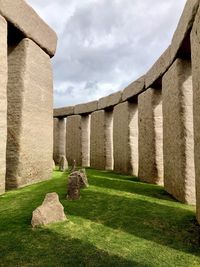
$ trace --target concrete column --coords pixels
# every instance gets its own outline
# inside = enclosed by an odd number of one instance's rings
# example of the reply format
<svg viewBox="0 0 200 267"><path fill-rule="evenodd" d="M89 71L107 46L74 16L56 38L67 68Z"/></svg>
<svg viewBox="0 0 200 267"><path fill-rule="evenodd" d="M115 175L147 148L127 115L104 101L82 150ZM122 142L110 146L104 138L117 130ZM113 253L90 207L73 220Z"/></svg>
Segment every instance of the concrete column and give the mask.
<svg viewBox="0 0 200 267"><path fill-rule="evenodd" d="M200 22L200 10L199 10L197 15L196 20L193 26L191 37L191 43L192 65L192 69L193 91L193 105L194 127L194 149L195 165L196 187L196 201L197 219L200 224L200 51L199 36L200 30L199 32Z"/></svg>
<svg viewBox="0 0 200 267"><path fill-rule="evenodd" d="M134 175L138 176L138 107L136 103L125 102L115 106L114 111L113 133L114 149L114 171L121 173Z"/></svg>
<svg viewBox="0 0 200 267"><path fill-rule="evenodd" d="M191 70L191 62L188 60L177 59L164 76L162 84L163 96L163 142L164 164L164 185L167 192L168 192L180 201L192 204L195 204L195 183L194 160L193 120L193 94Z"/></svg>
<svg viewBox="0 0 200 267"><path fill-rule="evenodd" d="M65 151L66 147L66 143L65 145L66 137L66 127L65 118L54 118L54 148L53 157L56 164L58 164L60 160L60 157L64 155L65 157L66 153Z"/></svg>
<svg viewBox="0 0 200 267"><path fill-rule="evenodd" d="M0 37L1 35L0 42L0 63L1 61L0 68L0 135L0 187L0 194L4 193L5 191L5 183L6 161L6 151L7 129L7 23L5 19L1 16L0 17Z"/></svg>
<svg viewBox="0 0 200 267"><path fill-rule="evenodd" d="M139 95L138 100L138 106L139 128L139 176L140 180L146 182L156 184L163 184L163 137L162 114L162 91L158 89L151 88Z"/></svg>
<svg viewBox="0 0 200 267"><path fill-rule="evenodd" d="M91 158L91 167L104 170L106 169L109 170L113 169L113 151L112 130L112 112L107 112L103 110L93 112L91 116L91 148L90 152Z"/></svg>
<svg viewBox="0 0 200 267"><path fill-rule="evenodd" d="M7 89L8 101L8 120L7 159L6 182L7 188L15 188L51 178L52 170L53 142L53 93L52 70L50 58L43 50L32 41L28 39L23 39L18 45L9 50L8 61L8 85Z"/></svg>
<svg viewBox="0 0 200 267"><path fill-rule="evenodd" d="M87 167L91 166L90 165L90 119L91 119L90 115L85 115L81 117L81 144L82 148L81 152L82 160L82 166Z"/></svg>
<svg viewBox="0 0 200 267"><path fill-rule="evenodd" d="M79 115L74 115L67 117L66 124L66 156L70 166L71 165L72 165L74 160L75 160L77 165L80 166L82 165L82 143L81 138L82 140L81 125L81 116Z"/></svg>

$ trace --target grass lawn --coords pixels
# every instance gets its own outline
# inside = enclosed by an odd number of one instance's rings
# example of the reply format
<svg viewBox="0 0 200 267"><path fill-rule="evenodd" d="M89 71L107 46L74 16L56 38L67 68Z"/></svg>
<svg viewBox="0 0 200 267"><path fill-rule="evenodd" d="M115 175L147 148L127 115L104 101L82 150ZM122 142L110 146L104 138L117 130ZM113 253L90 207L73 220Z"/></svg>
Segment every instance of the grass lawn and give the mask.
<svg viewBox="0 0 200 267"><path fill-rule="evenodd" d="M199 241L200 231L195 219L195 208L177 202L164 192L162 187L141 183L134 177L118 175L110 172L87 169L90 187L81 191L81 199L73 202L66 200L66 180L67 174L55 171L52 179L48 181L17 190L8 192L0 198L0 266L11 267L36 266L47 267L55 266L60 267L68 266L73 267L123 266L154 267L191 267L200 266L200 246ZM47 192L57 192L68 216L68 221L32 230L30 223L33 210L41 204Z"/></svg>

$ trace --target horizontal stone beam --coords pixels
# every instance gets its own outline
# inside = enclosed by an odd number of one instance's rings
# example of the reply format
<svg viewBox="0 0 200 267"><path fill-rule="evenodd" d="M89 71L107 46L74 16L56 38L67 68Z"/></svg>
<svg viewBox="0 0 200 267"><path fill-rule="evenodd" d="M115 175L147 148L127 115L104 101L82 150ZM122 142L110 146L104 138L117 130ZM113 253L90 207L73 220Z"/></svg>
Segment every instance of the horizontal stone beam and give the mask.
<svg viewBox="0 0 200 267"><path fill-rule="evenodd" d="M91 102L85 103L77 105L74 108L74 113L75 115L82 114L86 114L96 111L98 108L98 101L93 101Z"/></svg>
<svg viewBox="0 0 200 267"><path fill-rule="evenodd" d="M186 38L190 32L198 9L200 1L198 0L187 0L186 4L179 22L176 30L173 36L171 44L164 52L161 56L150 69L146 74L145 83L146 88L150 87L151 86L155 83L162 77L172 64L176 58ZM188 38L187 42L189 42L189 36Z"/></svg>
<svg viewBox="0 0 200 267"><path fill-rule="evenodd" d="M125 101L136 96L142 92L144 90L145 86L145 76L143 76L141 77L137 80L133 82L127 87L123 90L122 95L122 101Z"/></svg>
<svg viewBox="0 0 200 267"><path fill-rule="evenodd" d="M187 0L186 4L180 19L176 30L174 34L172 39L171 50L171 56L172 60L174 60L178 52L181 47L186 36L187 36L191 29L197 12L199 5L200 1L198 0Z"/></svg>
<svg viewBox="0 0 200 267"><path fill-rule="evenodd" d="M6 20L12 24L24 34L24 36L32 40L40 46L45 52L51 56L53 56L55 53L57 42L57 35L37 14L24 0L0 0L0 14L7 19Z"/></svg>
<svg viewBox="0 0 200 267"><path fill-rule="evenodd" d="M122 97L122 93L123 92L119 91L118 92L111 94L105 97L99 99L98 104L98 109L102 109L112 107L116 105L121 102Z"/></svg>
<svg viewBox="0 0 200 267"><path fill-rule="evenodd" d="M66 117L72 115L74 115L74 107L72 106L67 106L69 107L58 108L54 109L53 117L54 115L55 119L57 116L57 118L62 117Z"/></svg>

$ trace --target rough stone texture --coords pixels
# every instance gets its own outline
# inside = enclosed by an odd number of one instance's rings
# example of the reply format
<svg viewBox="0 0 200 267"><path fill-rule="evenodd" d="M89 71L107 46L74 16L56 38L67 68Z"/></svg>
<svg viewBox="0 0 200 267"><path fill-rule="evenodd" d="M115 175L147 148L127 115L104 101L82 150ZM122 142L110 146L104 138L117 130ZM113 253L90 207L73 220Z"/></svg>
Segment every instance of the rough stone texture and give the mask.
<svg viewBox="0 0 200 267"><path fill-rule="evenodd" d="M122 97L122 101L125 101L131 98L135 97L142 92L145 88L145 76L143 76L141 77L132 83L127 87L123 90Z"/></svg>
<svg viewBox="0 0 200 267"><path fill-rule="evenodd" d="M67 160L65 156L61 156L60 158L59 165L59 170L63 172L67 170L68 168L68 164Z"/></svg>
<svg viewBox="0 0 200 267"><path fill-rule="evenodd" d="M53 113L54 118L65 117L72 115L74 115L74 107L72 106L67 106L69 107L58 108L54 109L54 115Z"/></svg>
<svg viewBox="0 0 200 267"><path fill-rule="evenodd" d="M0 42L0 63L1 61L0 68L0 131L1 135L0 142L0 194L4 193L5 191L5 183L6 161L6 151L7 129L7 23L4 18L0 16L0 37L1 35Z"/></svg>
<svg viewBox="0 0 200 267"><path fill-rule="evenodd" d="M45 225L52 223L54 223L61 222L66 220L66 217L64 212L64 208L60 202L57 193L48 193L45 197L45 198L41 206L40 205L37 209L33 211L31 225L32 223L32 227L35 227Z"/></svg>
<svg viewBox="0 0 200 267"><path fill-rule="evenodd" d="M114 93L105 97L99 99L98 104L98 109L102 109L112 107L121 102L122 96L122 92L120 91L115 93Z"/></svg>
<svg viewBox="0 0 200 267"><path fill-rule="evenodd" d="M66 143L65 145L66 139L66 122L65 118L58 118L60 119L54 118L54 140L53 147L54 145L53 153L53 157L56 164L58 164L60 160L61 156L65 155L66 153L65 151L66 147Z"/></svg>
<svg viewBox="0 0 200 267"><path fill-rule="evenodd" d="M174 59L177 54L178 51L182 45L184 40L188 33L191 29L199 6L199 0L187 0L185 7L179 22L176 30L173 36L171 47L171 58Z"/></svg>
<svg viewBox="0 0 200 267"><path fill-rule="evenodd" d="M28 4L23 0L0 0L0 12L6 19L6 20L10 22L23 33L25 37L27 37L31 39L35 42L46 52L52 57L55 53L57 42L57 37L55 32L46 24Z"/></svg>
<svg viewBox="0 0 200 267"><path fill-rule="evenodd" d="M163 184L163 138L162 115L162 91L157 89L151 88L139 95L138 100L138 110L139 132L139 172L138 176L142 181L155 184Z"/></svg>
<svg viewBox="0 0 200 267"><path fill-rule="evenodd" d="M81 117L81 152L82 162L82 166L87 167L91 166L90 165L90 115L86 115Z"/></svg>
<svg viewBox="0 0 200 267"><path fill-rule="evenodd" d="M68 160L69 165L72 165L75 159L77 165L80 166L81 166L82 162L82 152L81 154L82 147L81 143L82 144L81 140L82 136L81 131L81 116L79 115L75 115L67 117L66 124L66 156Z"/></svg>
<svg viewBox="0 0 200 267"><path fill-rule="evenodd" d="M8 125L7 152L7 159L6 182L7 188L14 188L30 184L50 178L52 173L53 138L53 89L51 61L48 55L29 39L23 39L18 45L9 51L8 62L8 85L7 89L8 101L8 115L7 119Z"/></svg>
<svg viewBox="0 0 200 267"><path fill-rule="evenodd" d="M164 184L166 191L173 195L177 199L182 202L193 204L195 204L195 183L194 160L193 120L193 94L191 70L191 65L190 61L177 59L172 66L164 76L163 79L163 141L164 165Z"/></svg>
<svg viewBox="0 0 200 267"><path fill-rule="evenodd" d="M81 170L72 172L69 177L68 180L67 198L67 199L71 200L75 200L80 198L80 188L85 188L89 186L87 177L86 173L84 169Z"/></svg>
<svg viewBox="0 0 200 267"><path fill-rule="evenodd" d="M82 104L76 105L74 108L74 114L86 114L96 111L98 108L98 101L94 101L90 102Z"/></svg>
<svg viewBox="0 0 200 267"><path fill-rule="evenodd" d="M105 170L106 169L112 169L113 167L113 152L112 131L112 112L107 112L103 110L100 110L95 112L91 114L91 138L90 159L90 166L93 168Z"/></svg>
<svg viewBox="0 0 200 267"><path fill-rule="evenodd" d="M160 57L154 64L151 68L147 73L145 77L145 84L146 88L150 87L151 86L165 73L172 63L173 61L171 57L171 46L169 46Z"/></svg>
<svg viewBox="0 0 200 267"><path fill-rule="evenodd" d="M138 108L136 103L125 102L115 106L114 111L113 131L114 151L114 171L121 173L134 175L138 176Z"/></svg>
<svg viewBox="0 0 200 267"><path fill-rule="evenodd" d="M108 170L113 170L114 166L113 146L113 111L105 111L105 146L106 160L106 164L105 169Z"/></svg>
<svg viewBox="0 0 200 267"><path fill-rule="evenodd" d="M194 153L195 157L196 189L196 199L197 219L200 224L200 44L200 10L199 8L193 27L191 37L191 42L192 64L192 68L193 90L193 102L194 130Z"/></svg>

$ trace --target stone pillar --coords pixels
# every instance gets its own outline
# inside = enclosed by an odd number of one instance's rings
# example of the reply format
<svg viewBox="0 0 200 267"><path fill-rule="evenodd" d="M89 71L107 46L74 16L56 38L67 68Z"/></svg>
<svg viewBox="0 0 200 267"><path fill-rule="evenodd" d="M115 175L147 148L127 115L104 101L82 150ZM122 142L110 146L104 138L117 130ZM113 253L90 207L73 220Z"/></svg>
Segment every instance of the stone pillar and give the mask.
<svg viewBox="0 0 200 267"><path fill-rule="evenodd" d="M44 180L49 179L52 173L53 139L53 92L52 71L51 62L49 56L31 40L27 39L23 39L18 45L9 50L8 61L8 85L7 89L8 101L8 116L7 120L8 124L7 155L6 184L8 188L14 188Z"/></svg>
<svg viewBox="0 0 200 267"><path fill-rule="evenodd" d="M93 112L91 116L91 147L90 151L91 159L91 167L104 170L107 169L112 169L113 167L113 152L112 131L112 112L107 112L103 110Z"/></svg>
<svg viewBox="0 0 200 267"><path fill-rule="evenodd" d="M60 160L60 157L64 155L65 157L66 153L65 151L66 145L65 143L66 139L66 129L65 118L54 118L54 150L53 157L56 164L58 164Z"/></svg>
<svg viewBox="0 0 200 267"><path fill-rule="evenodd" d="M90 165L90 115L83 115L81 118L81 144L82 148L81 152L82 158L82 166L87 167L91 166Z"/></svg>
<svg viewBox="0 0 200 267"><path fill-rule="evenodd" d="M200 51L199 36L200 30L199 32L200 22L200 10L199 10L194 24L193 27L191 37L191 44L192 64L192 68L193 90L193 105L194 127L194 149L195 165L196 187L196 199L197 219L200 224Z"/></svg>
<svg viewBox="0 0 200 267"><path fill-rule="evenodd" d="M66 124L66 156L70 166L71 165L72 165L74 160L75 160L77 165L80 166L82 165L82 145L81 138L82 140L81 127L81 116L79 115L74 115L67 117Z"/></svg>
<svg viewBox="0 0 200 267"><path fill-rule="evenodd" d="M151 88L146 91L138 96L138 107L139 129L139 176L140 180L146 182L156 184L163 184L163 137L162 114L162 91L158 89Z"/></svg>
<svg viewBox="0 0 200 267"><path fill-rule="evenodd" d="M0 194L4 193L5 191L5 183L6 161L6 151L7 129L7 23L5 19L1 16L0 17L0 37L1 35L0 42L0 63L1 61L0 68L0 134L1 132L0 139Z"/></svg>
<svg viewBox="0 0 200 267"><path fill-rule="evenodd" d="M195 204L195 183L194 160L193 120L193 94L191 70L191 62L188 60L177 59L164 76L162 84L163 96L163 142L164 164L164 184L166 191L182 202L191 204Z"/></svg>
<svg viewBox="0 0 200 267"><path fill-rule="evenodd" d="M125 102L115 106L114 111L113 133L114 149L114 169L116 172L133 175L138 175L138 107L136 103Z"/></svg>

